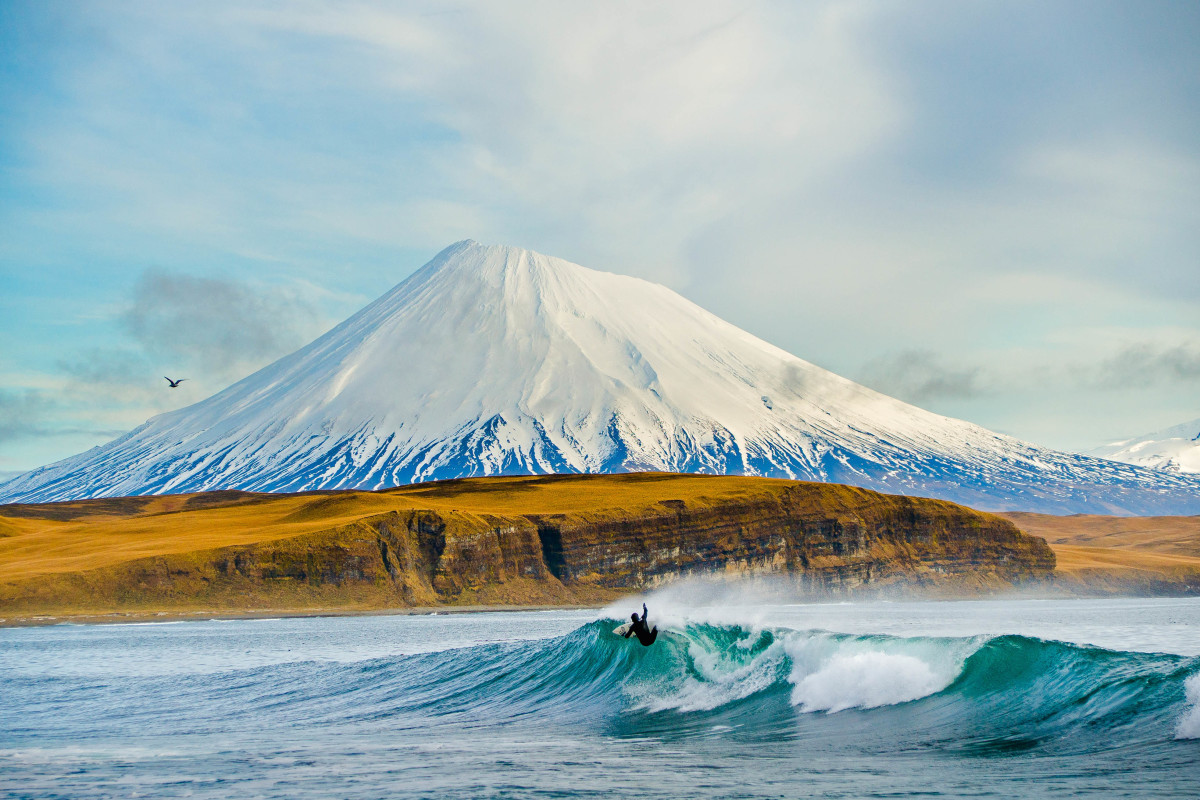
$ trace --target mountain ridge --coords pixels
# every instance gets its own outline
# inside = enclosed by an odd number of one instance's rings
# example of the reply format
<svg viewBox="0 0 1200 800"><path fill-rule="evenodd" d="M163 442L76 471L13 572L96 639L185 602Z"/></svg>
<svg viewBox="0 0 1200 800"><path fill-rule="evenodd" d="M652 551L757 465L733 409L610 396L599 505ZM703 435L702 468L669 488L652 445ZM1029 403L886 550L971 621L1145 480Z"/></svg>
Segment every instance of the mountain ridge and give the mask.
<svg viewBox="0 0 1200 800"><path fill-rule="evenodd" d="M1200 473L1200 418L1130 439L1112 443L1093 450L1088 453L1099 457L1156 469L1182 473Z"/></svg>
<svg viewBox="0 0 1200 800"><path fill-rule="evenodd" d="M844 483L887 492L937 497L989 509L1116 513L1200 513L1200 479L1047 450L900 402L809 363L751 335L656 283L594 270L527 250L464 240L445 249L414 274L313 342L199 403L154 418L115 441L0 484L0 502L62 500L127 494L158 494L223 489L297 491L313 489L374 489L436 479L526 473L656 471L759 475Z"/></svg>

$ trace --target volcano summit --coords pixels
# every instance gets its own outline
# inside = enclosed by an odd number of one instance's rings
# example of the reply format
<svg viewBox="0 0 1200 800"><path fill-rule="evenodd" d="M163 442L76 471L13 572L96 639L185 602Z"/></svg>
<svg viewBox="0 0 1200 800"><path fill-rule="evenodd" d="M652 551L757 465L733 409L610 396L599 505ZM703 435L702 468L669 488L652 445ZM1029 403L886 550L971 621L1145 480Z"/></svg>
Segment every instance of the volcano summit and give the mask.
<svg viewBox="0 0 1200 800"><path fill-rule="evenodd" d="M664 287L634 278L603 273L522 249L463 241L448 248L394 289L313 342L202 402L155 418L107 444L0 484L0 502L31 502L222 489L269 491L386 487L428 480L498 474L653 470L774 476L845 483L883 491L943 498L987 509L1125 513L1200 513L1200 478L1047 450L897 401L808 363L725 322Z"/></svg>

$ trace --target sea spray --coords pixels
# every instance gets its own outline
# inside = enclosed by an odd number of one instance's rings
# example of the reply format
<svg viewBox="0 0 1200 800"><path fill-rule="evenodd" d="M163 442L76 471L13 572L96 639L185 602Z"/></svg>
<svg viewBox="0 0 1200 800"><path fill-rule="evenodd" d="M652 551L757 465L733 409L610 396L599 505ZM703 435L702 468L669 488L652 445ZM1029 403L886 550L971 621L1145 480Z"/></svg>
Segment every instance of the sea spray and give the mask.
<svg viewBox="0 0 1200 800"><path fill-rule="evenodd" d="M1200 739L1200 672L1187 678L1185 685L1186 695L1190 708L1188 712L1179 723L1176 732L1176 738L1181 739Z"/></svg>

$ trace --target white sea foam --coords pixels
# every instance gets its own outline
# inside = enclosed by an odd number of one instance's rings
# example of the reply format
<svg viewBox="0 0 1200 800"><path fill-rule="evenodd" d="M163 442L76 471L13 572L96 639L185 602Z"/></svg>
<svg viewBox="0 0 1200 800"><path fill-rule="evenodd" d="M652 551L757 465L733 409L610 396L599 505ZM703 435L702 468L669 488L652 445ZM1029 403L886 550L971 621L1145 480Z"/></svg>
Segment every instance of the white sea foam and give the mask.
<svg viewBox="0 0 1200 800"><path fill-rule="evenodd" d="M1200 739L1200 672L1188 678L1185 685L1187 699L1191 706L1188 712L1179 723L1176 732L1176 739Z"/></svg>
<svg viewBox="0 0 1200 800"><path fill-rule="evenodd" d="M833 657L824 668L799 680L792 691L792 703L805 712L824 711L832 713L852 708L870 708L907 702L933 694L945 688L950 682L936 674L928 664L913 656L880 652L865 652Z"/></svg>
<svg viewBox="0 0 1200 800"><path fill-rule="evenodd" d="M789 681L793 684L792 703L805 712L825 711L831 713L853 708L870 708L907 702L934 694L946 688L961 671L964 660L978 644L973 642L951 643L932 640L885 640L843 639L827 635L789 637L785 648L793 663Z"/></svg>

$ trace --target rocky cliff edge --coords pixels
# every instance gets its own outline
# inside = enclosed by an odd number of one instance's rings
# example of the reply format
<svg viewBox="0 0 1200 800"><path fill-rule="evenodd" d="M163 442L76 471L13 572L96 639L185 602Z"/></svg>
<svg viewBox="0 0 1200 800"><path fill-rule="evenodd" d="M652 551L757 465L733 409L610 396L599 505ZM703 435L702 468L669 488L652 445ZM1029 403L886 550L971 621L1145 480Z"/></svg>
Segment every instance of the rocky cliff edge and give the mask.
<svg viewBox="0 0 1200 800"><path fill-rule="evenodd" d="M0 507L0 615L94 613L106 611L272 608L342 610L478 604L516 605L597 603L692 576L783 576L801 597L900 587L960 594L1005 588L1050 577L1056 557L1044 540L1026 535L1008 520L943 501L887 495L845 486L758 478L637 473L624 475L513 477L456 480L376 492L322 492L286 495L225 492Z"/></svg>

